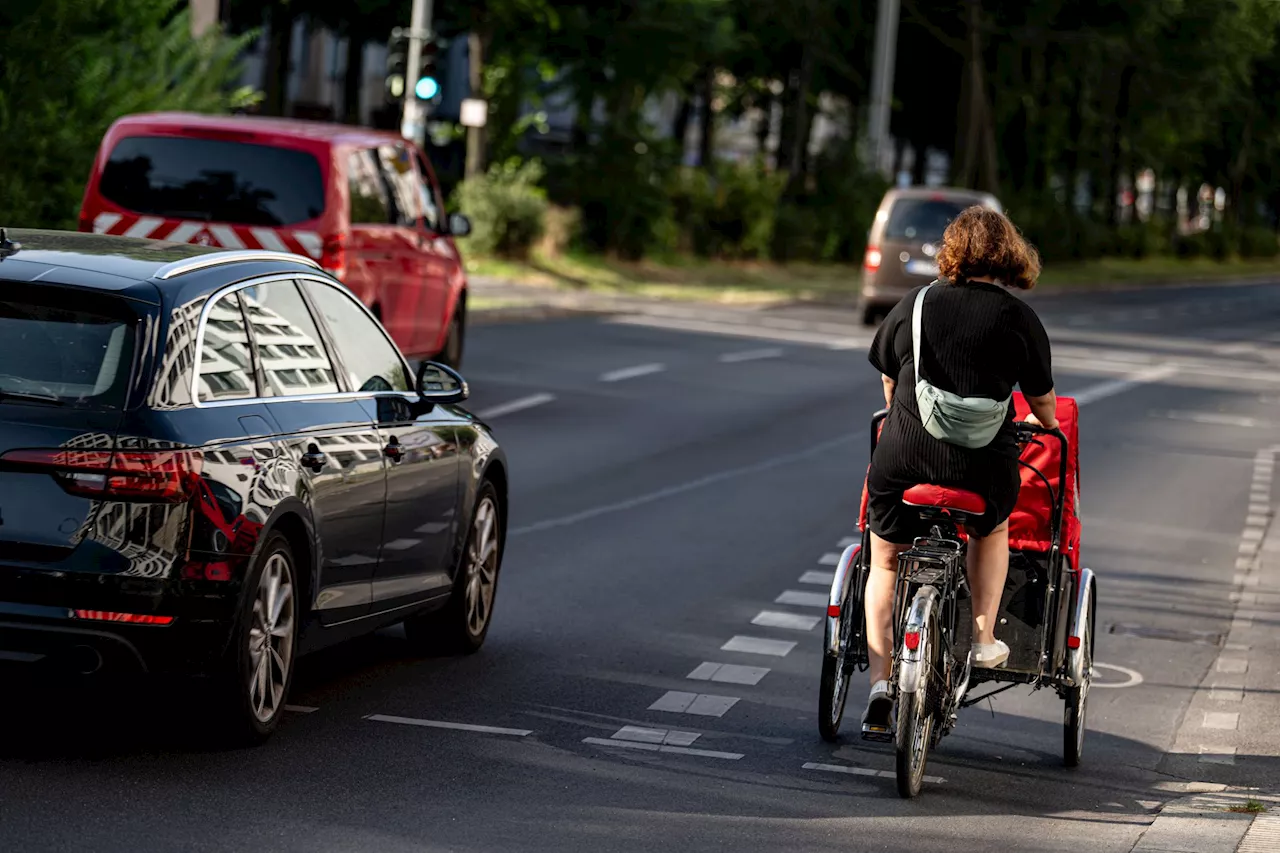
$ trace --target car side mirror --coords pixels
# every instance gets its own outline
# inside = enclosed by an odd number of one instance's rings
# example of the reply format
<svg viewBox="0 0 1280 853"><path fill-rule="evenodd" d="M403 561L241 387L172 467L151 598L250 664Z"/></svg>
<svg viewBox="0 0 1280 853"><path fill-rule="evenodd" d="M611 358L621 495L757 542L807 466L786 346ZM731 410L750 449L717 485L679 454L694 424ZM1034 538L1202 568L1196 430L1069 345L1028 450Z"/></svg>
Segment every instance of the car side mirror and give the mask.
<svg viewBox="0 0 1280 853"><path fill-rule="evenodd" d="M471 234L472 230L472 225L468 217L459 213L454 213L449 215L448 220L449 231L452 236L459 237L465 237Z"/></svg>
<svg viewBox="0 0 1280 853"><path fill-rule="evenodd" d="M416 389L419 396L423 401L435 404L449 404L463 402L469 395L469 387L461 375L449 367L432 361L423 361L418 368Z"/></svg>

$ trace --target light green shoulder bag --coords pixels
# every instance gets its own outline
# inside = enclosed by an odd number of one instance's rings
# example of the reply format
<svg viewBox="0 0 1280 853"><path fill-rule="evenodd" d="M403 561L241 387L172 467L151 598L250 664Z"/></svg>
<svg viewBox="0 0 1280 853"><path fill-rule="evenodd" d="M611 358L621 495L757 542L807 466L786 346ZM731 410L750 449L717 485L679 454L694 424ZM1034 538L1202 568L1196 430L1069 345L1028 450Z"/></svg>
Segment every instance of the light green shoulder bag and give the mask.
<svg viewBox="0 0 1280 853"><path fill-rule="evenodd" d="M1006 419L1011 397L1001 401L980 397L965 397L938 388L928 383L921 375L922 310L925 297L936 282L922 289L915 300L912 321L913 351L915 378L915 395L922 423L929 434L942 441L970 449L985 447L996 437Z"/></svg>

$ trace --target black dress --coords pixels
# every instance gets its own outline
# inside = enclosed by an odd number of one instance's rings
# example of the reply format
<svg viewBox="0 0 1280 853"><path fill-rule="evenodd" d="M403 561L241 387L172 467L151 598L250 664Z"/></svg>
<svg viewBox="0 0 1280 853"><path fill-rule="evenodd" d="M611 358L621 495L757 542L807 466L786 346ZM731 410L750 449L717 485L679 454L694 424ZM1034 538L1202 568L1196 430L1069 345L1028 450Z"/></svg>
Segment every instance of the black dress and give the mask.
<svg viewBox="0 0 1280 853"><path fill-rule="evenodd" d="M917 514L901 503L905 489L924 483L965 489L984 496L988 511L971 525L977 535L986 535L1011 515L1019 492L1018 452L1012 404L1007 422L990 445L975 450L941 442L923 428L915 398L911 316L919 287L894 307L879 329L870 349L869 360L881 373L897 381L893 401L870 466L868 481L868 511L871 530L889 542L904 544L925 533ZM999 285L962 281L938 284L926 295L923 314L922 375L937 388L962 395L1006 399L1016 384L1027 396L1041 396L1053 389L1049 338L1031 307Z"/></svg>

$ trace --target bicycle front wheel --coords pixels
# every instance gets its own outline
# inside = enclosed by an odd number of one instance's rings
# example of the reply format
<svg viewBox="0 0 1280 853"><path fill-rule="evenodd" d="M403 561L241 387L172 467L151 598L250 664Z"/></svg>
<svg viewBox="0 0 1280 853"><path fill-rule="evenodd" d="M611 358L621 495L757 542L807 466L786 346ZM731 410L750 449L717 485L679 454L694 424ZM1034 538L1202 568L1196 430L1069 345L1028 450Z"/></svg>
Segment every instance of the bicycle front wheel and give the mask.
<svg viewBox="0 0 1280 853"><path fill-rule="evenodd" d="M921 792L929 751L933 742L933 729L935 722L934 704L939 686L936 682L938 635L934 613L930 601L927 607L926 629L919 633L919 661L920 675L915 689L911 692L899 691L895 739L897 792L904 798L913 798Z"/></svg>

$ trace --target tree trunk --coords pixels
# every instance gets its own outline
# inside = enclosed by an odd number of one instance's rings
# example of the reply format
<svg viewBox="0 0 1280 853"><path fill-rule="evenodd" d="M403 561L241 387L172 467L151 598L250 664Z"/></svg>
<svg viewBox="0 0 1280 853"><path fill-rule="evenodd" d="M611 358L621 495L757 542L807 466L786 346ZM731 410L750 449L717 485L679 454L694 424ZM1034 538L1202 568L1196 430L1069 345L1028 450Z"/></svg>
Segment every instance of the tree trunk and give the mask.
<svg viewBox="0 0 1280 853"><path fill-rule="evenodd" d="M762 107L762 118L756 129L757 152L762 162L768 162L768 140L771 133L773 116L776 99L771 95L766 98Z"/></svg>
<svg viewBox="0 0 1280 853"><path fill-rule="evenodd" d="M276 3L268 5L268 43L264 66L264 90L263 113L278 116L283 115L286 104L294 22L294 17L289 7Z"/></svg>
<svg viewBox="0 0 1280 853"><path fill-rule="evenodd" d="M483 80L484 58L489 39L488 35L477 31L472 31L468 36L468 77L470 98L484 99ZM485 127L468 127L467 138L465 168L465 178L475 178L485 171Z"/></svg>
<svg viewBox="0 0 1280 853"><path fill-rule="evenodd" d="M365 39L352 33L348 38L346 69L344 73L343 96L343 121L348 124L357 125L361 123L361 95L363 88Z"/></svg>
<svg viewBox="0 0 1280 853"><path fill-rule="evenodd" d="M1245 185L1250 152L1252 121L1246 119L1237 156L1231 170L1231 190L1227 207L1228 222L1242 226L1253 214L1245 211Z"/></svg>
<svg viewBox="0 0 1280 853"><path fill-rule="evenodd" d="M812 123L808 101L813 73L813 59L811 46L806 41L801 47L801 58L796 87L795 100L794 128L791 136L788 160L789 183L793 190L803 186L806 158Z"/></svg>
<svg viewBox="0 0 1280 853"><path fill-rule="evenodd" d="M711 170L714 165L715 139L715 130L714 87L716 72L714 67L709 66L703 71L700 89L702 104L700 120L699 165L704 169Z"/></svg>
<svg viewBox="0 0 1280 853"><path fill-rule="evenodd" d="M1107 158L1107 223L1113 226L1117 224L1119 212L1117 202L1119 191L1119 180L1123 166L1122 158L1123 154L1124 130L1129 109L1129 99L1132 80L1136 70L1135 66L1129 65L1124 68L1120 76L1111 131L1110 149Z"/></svg>
<svg viewBox="0 0 1280 853"><path fill-rule="evenodd" d="M684 165L688 131L693 113L693 98L690 94L686 93L681 96L681 102L673 123L672 132L672 138L679 153L679 162Z"/></svg>
<svg viewBox="0 0 1280 853"><path fill-rule="evenodd" d="M927 177L926 171L928 159L927 156L927 148L922 142L914 141L911 143L914 151L914 160L912 172L912 185L921 186L925 184Z"/></svg>

